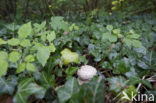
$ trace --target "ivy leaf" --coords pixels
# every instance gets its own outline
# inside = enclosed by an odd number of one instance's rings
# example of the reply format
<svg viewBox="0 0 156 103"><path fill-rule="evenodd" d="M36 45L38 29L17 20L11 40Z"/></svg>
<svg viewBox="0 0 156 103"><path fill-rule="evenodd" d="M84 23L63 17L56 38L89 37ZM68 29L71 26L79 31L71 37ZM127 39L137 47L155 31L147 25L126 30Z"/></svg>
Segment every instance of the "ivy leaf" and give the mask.
<svg viewBox="0 0 156 103"><path fill-rule="evenodd" d="M122 88L123 89L125 87L128 81L125 80L127 79L123 78L125 77L120 76L116 77L108 78L108 80L110 84L110 88L109 88L111 91L120 92Z"/></svg>
<svg viewBox="0 0 156 103"><path fill-rule="evenodd" d="M68 49L63 49L65 50L61 51L62 56L64 64L67 65L70 63L78 63L79 61L79 56L76 52L72 52Z"/></svg>
<svg viewBox="0 0 156 103"><path fill-rule="evenodd" d="M101 77L97 78L98 77L94 77L89 83L81 85L79 93L78 93L74 95L72 95L72 96L69 103L104 103L105 97L105 86L104 79L101 79Z"/></svg>
<svg viewBox="0 0 156 103"><path fill-rule="evenodd" d="M114 29L113 32L115 34L120 34L120 29Z"/></svg>
<svg viewBox="0 0 156 103"><path fill-rule="evenodd" d="M132 41L129 39L125 38L124 37L123 42L125 42L125 43L129 48L132 44Z"/></svg>
<svg viewBox="0 0 156 103"><path fill-rule="evenodd" d="M12 52L9 54L9 58L10 62L14 63L18 61L20 57L20 54L17 52Z"/></svg>
<svg viewBox="0 0 156 103"><path fill-rule="evenodd" d="M7 79L1 78L0 79L0 94L8 94L12 95L14 91L15 87L17 84L17 77L13 76L9 76Z"/></svg>
<svg viewBox="0 0 156 103"><path fill-rule="evenodd" d="M5 25L5 26L8 30L13 31L17 30L18 26L17 24L13 23L9 24Z"/></svg>
<svg viewBox="0 0 156 103"><path fill-rule="evenodd" d="M31 46L30 40L29 39L25 39L21 41L20 45L24 47L28 47Z"/></svg>
<svg viewBox="0 0 156 103"><path fill-rule="evenodd" d="M63 17L59 16L55 16L57 17L52 17L51 20L51 27L55 30L60 29L58 30L63 29L64 31L68 31L69 28L68 23L63 20Z"/></svg>
<svg viewBox="0 0 156 103"><path fill-rule="evenodd" d="M137 39L141 36L137 34L133 34L128 36L130 37L128 38Z"/></svg>
<svg viewBox="0 0 156 103"><path fill-rule="evenodd" d="M152 89L152 84L147 80L141 80L141 83L145 85L149 88Z"/></svg>
<svg viewBox="0 0 156 103"><path fill-rule="evenodd" d="M147 53L147 49L143 46L140 48L135 48L134 50L138 53L144 55L148 54Z"/></svg>
<svg viewBox="0 0 156 103"><path fill-rule="evenodd" d="M27 103L27 100L28 96L33 95L31 94L36 94L37 95L38 93L38 96L41 92L42 94L42 98L44 95L45 91L43 88L38 85L34 83L32 83L32 79L26 79L22 81L21 81L18 86L18 89L14 97L13 101L16 103ZM42 93L43 91L44 93Z"/></svg>
<svg viewBox="0 0 156 103"><path fill-rule="evenodd" d="M44 21L40 24L36 24L38 23L33 24L34 28L33 30L36 32L40 32L42 29L43 31L46 25L46 21ZM37 35L38 35L38 34L37 33Z"/></svg>
<svg viewBox="0 0 156 103"><path fill-rule="evenodd" d="M135 86L131 85L129 86L121 92L124 93L126 93L128 97L129 98L124 98L125 95L123 94L120 95L121 98L126 100L126 101L132 98L133 98L134 95L137 95L137 90L136 92ZM133 91L133 96L132 94Z"/></svg>
<svg viewBox="0 0 156 103"><path fill-rule="evenodd" d="M31 63L26 63L26 70L30 71L35 72L35 66Z"/></svg>
<svg viewBox="0 0 156 103"><path fill-rule="evenodd" d="M102 68L107 69L112 69L111 64L109 62L105 61L106 62L102 62L100 65Z"/></svg>
<svg viewBox="0 0 156 103"><path fill-rule="evenodd" d="M45 35L41 35L41 40L45 42L47 40L47 36Z"/></svg>
<svg viewBox="0 0 156 103"><path fill-rule="evenodd" d="M20 27L18 31L18 35L20 39L24 39L25 38L31 34L32 30L31 22L30 22L26 24L24 24Z"/></svg>
<svg viewBox="0 0 156 103"><path fill-rule="evenodd" d="M15 46L19 45L20 41L18 39L14 38L11 39L7 41L9 45L14 46Z"/></svg>
<svg viewBox="0 0 156 103"><path fill-rule="evenodd" d="M108 31L112 31L113 30L113 26L111 25L107 25L106 28Z"/></svg>
<svg viewBox="0 0 156 103"><path fill-rule="evenodd" d="M49 43L51 44L47 47L49 48L51 52L55 52L56 49L53 43Z"/></svg>
<svg viewBox="0 0 156 103"><path fill-rule="evenodd" d="M148 69L148 65L144 62L140 60L139 60L137 64L137 65L143 69Z"/></svg>
<svg viewBox="0 0 156 103"><path fill-rule="evenodd" d="M9 57L8 56L7 52L1 51L0 52L0 60L5 60Z"/></svg>
<svg viewBox="0 0 156 103"><path fill-rule="evenodd" d="M104 80L100 77L98 78L93 78L89 84L88 86L90 90L90 93L93 93L91 98L89 99L91 99L91 103L104 103L105 91L105 85Z"/></svg>
<svg viewBox="0 0 156 103"><path fill-rule="evenodd" d="M0 38L0 45L6 44L7 42Z"/></svg>
<svg viewBox="0 0 156 103"><path fill-rule="evenodd" d="M138 75L135 68L130 68L130 71L124 74L128 77L128 78L135 77L139 76Z"/></svg>
<svg viewBox="0 0 156 103"><path fill-rule="evenodd" d="M51 75L51 73L42 72L40 78L41 76L40 81L43 87L47 88L47 89L54 86L55 84L55 79L54 75Z"/></svg>
<svg viewBox="0 0 156 103"><path fill-rule="evenodd" d="M118 38L122 38L124 36L121 34L117 34Z"/></svg>
<svg viewBox="0 0 156 103"><path fill-rule="evenodd" d="M38 50L37 54L37 58L40 64L41 62L42 66L46 66L45 65L50 55L50 51L49 48L45 47L40 47Z"/></svg>
<svg viewBox="0 0 156 103"><path fill-rule="evenodd" d="M129 80L129 84L131 84L135 85L141 83L145 85L149 88L152 89L152 85L148 80L144 79L143 80L138 77L131 77Z"/></svg>
<svg viewBox="0 0 156 103"><path fill-rule="evenodd" d="M130 71L129 65L130 64L126 63L126 58L124 59L120 60L122 61L117 61L115 69L113 69L113 72L117 74L121 73L124 74L129 71Z"/></svg>
<svg viewBox="0 0 156 103"><path fill-rule="evenodd" d="M115 35L109 35L109 41L112 42L116 42L117 40L117 36Z"/></svg>
<svg viewBox="0 0 156 103"><path fill-rule="evenodd" d="M108 33L103 33L102 36L102 40L108 40L109 39L109 35L111 35L111 33L107 32Z"/></svg>
<svg viewBox="0 0 156 103"><path fill-rule="evenodd" d="M27 62L31 62L35 61L35 59L33 55L29 55L25 57L24 61Z"/></svg>
<svg viewBox="0 0 156 103"><path fill-rule="evenodd" d="M50 42L52 42L56 37L56 35L54 31L50 32L47 36L47 40Z"/></svg>
<svg viewBox="0 0 156 103"><path fill-rule="evenodd" d="M57 88L58 98L60 103L63 103L70 99L72 96L73 95L79 92L79 86L76 78L71 78L66 82L64 87L61 87Z"/></svg>
<svg viewBox="0 0 156 103"><path fill-rule="evenodd" d="M67 75L67 79L71 78L73 74L74 75L78 69L77 67L70 67L68 68L67 68L65 72Z"/></svg>
<svg viewBox="0 0 156 103"><path fill-rule="evenodd" d="M5 75L8 69L8 62L4 60L0 60L0 78L4 75Z"/></svg>
<svg viewBox="0 0 156 103"><path fill-rule="evenodd" d="M18 69L17 67L16 73L20 73L24 71L26 67L26 64L24 63L20 63L22 64L18 64Z"/></svg>
<svg viewBox="0 0 156 103"><path fill-rule="evenodd" d="M142 43L138 40L132 40L132 45L137 48L141 48L142 47Z"/></svg>
<svg viewBox="0 0 156 103"><path fill-rule="evenodd" d="M38 42L34 42L33 44L34 46L30 49L33 51L39 50L37 49L40 48L44 47L44 45Z"/></svg>
<svg viewBox="0 0 156 103"><path fill-rule="evenodd" d="M5 75L8 69L8 62L5 60L8 58L8 54L6 52L2 51L0 51L0 78L4 75Z"/></svg>

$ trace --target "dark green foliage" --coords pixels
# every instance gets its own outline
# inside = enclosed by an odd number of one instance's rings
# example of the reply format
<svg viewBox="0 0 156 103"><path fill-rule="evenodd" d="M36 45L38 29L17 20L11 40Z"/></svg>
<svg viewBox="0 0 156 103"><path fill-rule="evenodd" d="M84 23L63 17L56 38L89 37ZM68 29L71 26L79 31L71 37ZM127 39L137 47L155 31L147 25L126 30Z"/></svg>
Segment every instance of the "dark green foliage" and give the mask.
<svg viewBox="0 0 156 103"><path fill-rule="evenodd" d="M149 93L155 94L156 90L155 83L156 79L156 27L155 0L76 0L1 0L0 3L0 77L0 98L6 95L13 97L13 101L16 103L36 103L40 102L47 103L98 103L116 102L118 101L122 102L126 101L131 102L131 100L123 99L122 98L125 92L130 99L132 97L131 92L144 94L145 93L149 95ZM89 82L79 86L76 73L81 66L86 64L93 66L98 70L97 75Z"/></svg>

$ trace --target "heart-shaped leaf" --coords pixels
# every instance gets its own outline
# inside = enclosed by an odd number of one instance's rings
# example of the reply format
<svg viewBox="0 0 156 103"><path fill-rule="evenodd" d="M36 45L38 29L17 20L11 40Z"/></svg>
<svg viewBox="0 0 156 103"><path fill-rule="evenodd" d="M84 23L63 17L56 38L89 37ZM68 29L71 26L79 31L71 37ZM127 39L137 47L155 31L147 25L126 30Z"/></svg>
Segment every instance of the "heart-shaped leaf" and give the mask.
<svg viewBox="0 0 156 103"><path fill-rule="evenodd" d="M78 63L79 61L79 56L76 52L72 52L68 49L63 49L65 50L61 51L62 56L64 64L67 65L70 63Z"/></svg>

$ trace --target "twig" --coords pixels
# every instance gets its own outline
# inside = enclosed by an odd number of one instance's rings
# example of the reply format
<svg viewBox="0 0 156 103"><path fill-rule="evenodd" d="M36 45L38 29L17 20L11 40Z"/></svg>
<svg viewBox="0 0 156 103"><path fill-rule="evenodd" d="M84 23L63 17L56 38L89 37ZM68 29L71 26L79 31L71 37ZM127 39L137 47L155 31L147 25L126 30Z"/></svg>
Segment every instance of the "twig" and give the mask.
<svg viewBox="0 0 156 103"><path fill-rule="evenodd" d="M155 82L156 81L156 77L155 79L154 78L156 75L154 75L150 77L147 79L149 82Z"/></svg>

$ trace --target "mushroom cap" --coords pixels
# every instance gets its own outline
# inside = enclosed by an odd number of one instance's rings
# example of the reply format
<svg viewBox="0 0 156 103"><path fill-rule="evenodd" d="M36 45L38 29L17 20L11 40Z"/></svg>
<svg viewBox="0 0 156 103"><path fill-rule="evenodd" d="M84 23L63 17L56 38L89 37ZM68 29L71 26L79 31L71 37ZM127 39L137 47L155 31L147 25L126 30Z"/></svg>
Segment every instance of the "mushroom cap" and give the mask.
<svg viewBox="0 0 156 103"><path fill-rule="evenodd" d="M96 74L97 72L96 68L93 67L88 65L83 65L85 66L81 66L79 70L77 72L78 78L84 81L92 79Z"/></svg>

